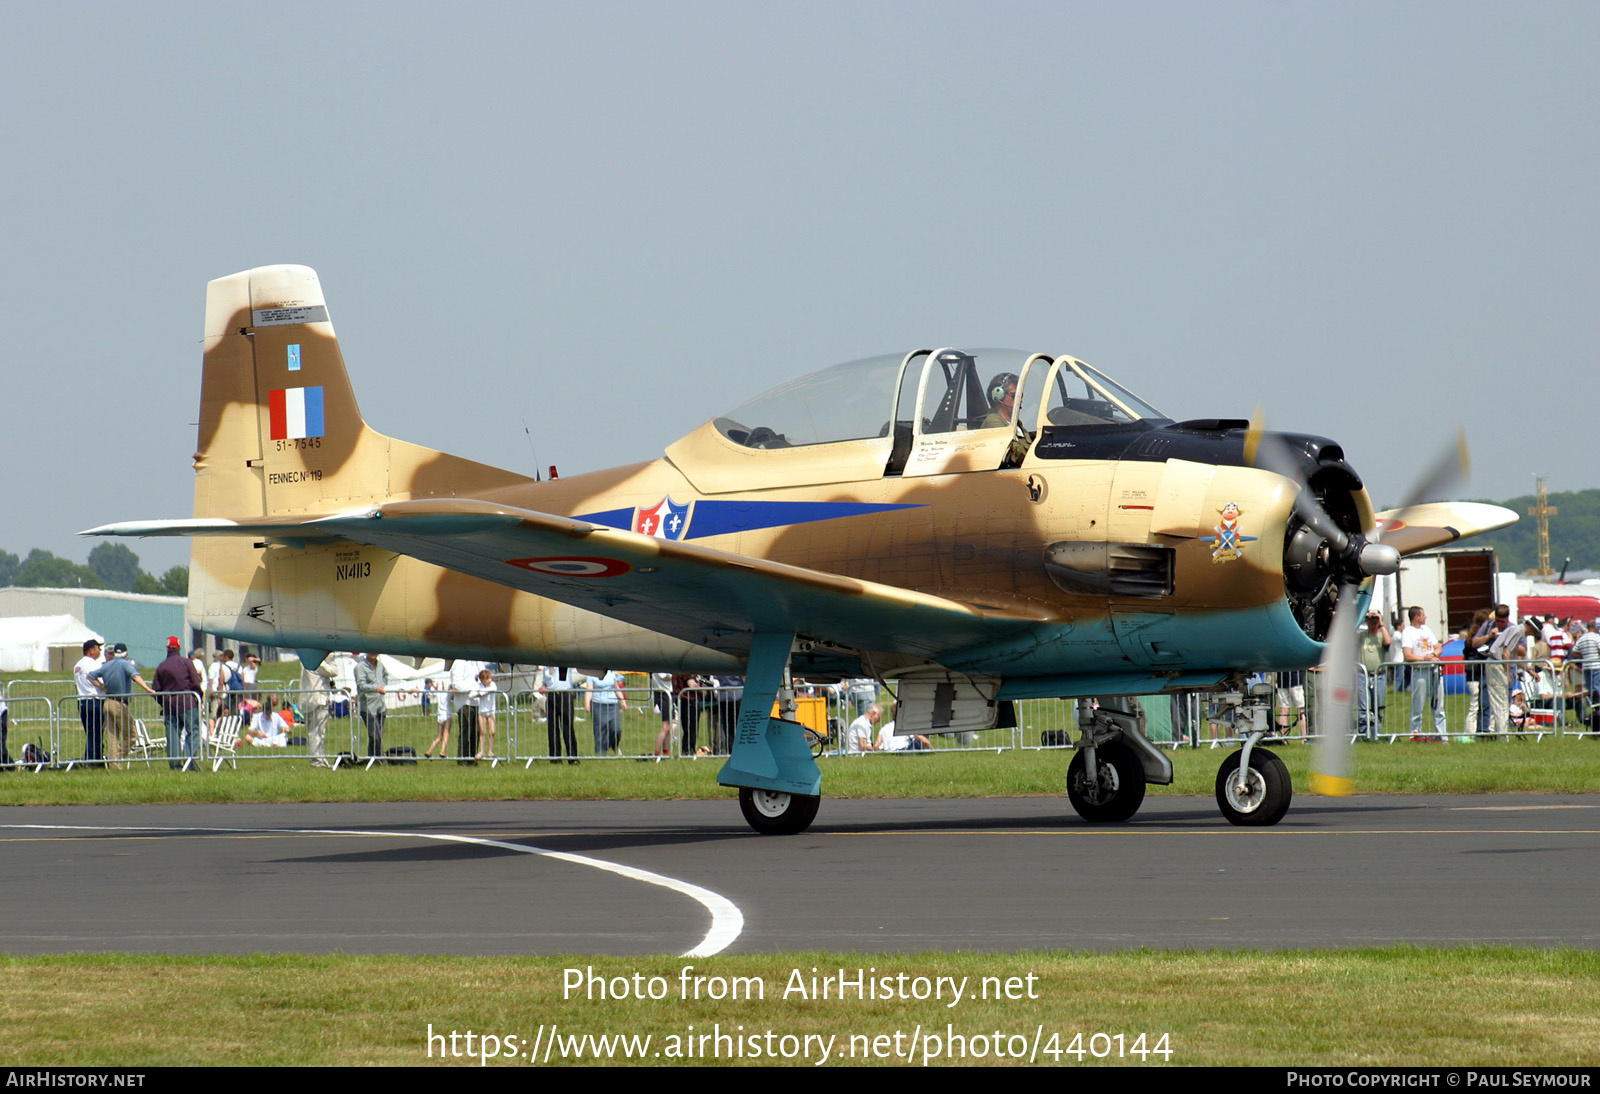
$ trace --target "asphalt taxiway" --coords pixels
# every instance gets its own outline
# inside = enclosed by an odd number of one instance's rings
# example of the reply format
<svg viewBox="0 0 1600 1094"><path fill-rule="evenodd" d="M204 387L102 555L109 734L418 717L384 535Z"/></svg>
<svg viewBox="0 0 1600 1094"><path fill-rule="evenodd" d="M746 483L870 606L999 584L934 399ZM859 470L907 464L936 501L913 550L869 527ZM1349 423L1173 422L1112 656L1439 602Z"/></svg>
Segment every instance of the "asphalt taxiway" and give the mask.
<svg viewBox="0 0 1600 1094"><path fill-rule="evenodd" d="M824 801L816 825L800 836L762 838L748 832L734 802L530 802L175 806L11 807L0 809L0 952L53 952L698 953L802 949L1015 951L1036 948L1263 948L1484 942L1600 946L1593 877L1600 858L1600 795L1300 797L1284 822L1270 829L1234 829L1207 798L1151 797L1131 824L1088 826L1060 799Z"/></svg>

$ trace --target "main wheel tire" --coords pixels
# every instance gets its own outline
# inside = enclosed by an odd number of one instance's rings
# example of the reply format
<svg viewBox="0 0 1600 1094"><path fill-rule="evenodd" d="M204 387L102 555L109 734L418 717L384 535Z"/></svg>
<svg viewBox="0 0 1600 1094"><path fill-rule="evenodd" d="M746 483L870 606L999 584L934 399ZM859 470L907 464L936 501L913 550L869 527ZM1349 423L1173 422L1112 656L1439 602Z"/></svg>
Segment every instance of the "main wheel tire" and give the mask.
<svg viewBox="0 0 1600 1094"><path fill-rule="evenodd" d="M1077 751L1069 767L1068 778L1068 796L1074 808L1085 820L1093 822L1120 822L1130 819L1141 806L1146 790L1145 774L1137 755L1127 745L1114 741L1096 747L1096 783L1091 783L1087 776L1087 765L1084 751Z"/></svg>
<svg viewBox="0 0 1600 1094"><path fill-rule="evenodd" d="M1250 766L1242 787L1235 785L1234 778L1240 767L1242 751L1230 754L1222 763L1216 779L1216 798L1223 816L1232 824L1242 826L1271 826L1277 824L1287 812L1292 801L1292 784L1286 766L1280 758L1266 749L1252 749Z"/></svg>
<svg viewBox="0 0 1600 1094"><path fill-rule="evenodd" d="M802 832L814 821L820 804L820 797L745 788L741 788L739 795L740 808L748 824L758 833L765 835L787 835Z"/></svg>

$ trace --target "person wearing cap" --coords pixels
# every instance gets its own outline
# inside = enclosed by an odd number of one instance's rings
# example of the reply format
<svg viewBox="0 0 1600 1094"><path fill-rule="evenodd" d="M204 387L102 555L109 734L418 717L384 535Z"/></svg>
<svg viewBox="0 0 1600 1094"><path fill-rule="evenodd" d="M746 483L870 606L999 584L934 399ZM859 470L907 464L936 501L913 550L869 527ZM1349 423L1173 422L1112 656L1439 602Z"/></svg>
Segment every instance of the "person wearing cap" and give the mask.
<svg viewBox="0 0 1600 1094"><path fill-rule="evenodd" d="M183 654L177 637L169 637L166 650L167 656L155 670L153 691L163 711L169 767L178 770L198 755L200 734L199 708L204 684L191 659Z"/></svg>
<svg viewBox="0 0 1600 1094"><path fill-rule="evenodd" d="M156 694L139 673L137 664L127 656L127 646L119 641L110 647L108 657L100 667L88 674L90 679L98 682L106 692L102 702L106 757L112 768L121 769L123 760L131 750L133 725L130 714L131 684L136 684L148 693Z"/></svg>
<svg viewBox="0 0 1600 1094"><path fill-rule="evenodd" d="M1387 682L1384 666L1394 637L1377 610L1368 610L1364 628L1358 635L1358 660L1365 671L1365 676L1357 690L1359 726L1364 737L1375 740L1383 722L1387 695Z"/></svg>
<svg viewBox="0 0 1600 1094"><path fill-rule="evenodd" d="M98 639L89 639L82 644L83 656L75 665L73 672L77 693L78 713L86 738L83 760L87 762L100 762L103 758L102 730L104 686L97 680L91 680L89 675L103 665L102 646Z"/></svg>

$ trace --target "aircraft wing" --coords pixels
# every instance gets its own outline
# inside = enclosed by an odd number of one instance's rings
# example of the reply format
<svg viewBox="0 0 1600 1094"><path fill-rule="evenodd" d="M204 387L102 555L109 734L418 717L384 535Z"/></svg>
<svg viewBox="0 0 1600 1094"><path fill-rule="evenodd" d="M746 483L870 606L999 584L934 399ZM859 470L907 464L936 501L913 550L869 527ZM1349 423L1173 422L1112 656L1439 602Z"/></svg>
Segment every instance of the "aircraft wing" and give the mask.
<svg viewBox="0 0 1600 1094"><path fill-rule="evenodd" d="M1470 502L1442 502L1423 504L1377 514L1377 526L1381 534L1381 543L1395 547L1403 556L1445 545L1459 539L1509 526L1519 518L1514 511L1490 504Z"/></svg>
<svg viewBox="0 0 1600 1094"><path fill-rule="evenodd" d="M371 545L710 647L743 654L756 631L788 632L854 649L889 650L935 659L952 651L1014 637L1050 619L964 604L944 597L606 527L579 520L468 499L431 499L391 503L318 518L260 517L237 521L222 519L126 522L92 529L83 534L135 536L251 536L295 544L335 539Z"/></svg>

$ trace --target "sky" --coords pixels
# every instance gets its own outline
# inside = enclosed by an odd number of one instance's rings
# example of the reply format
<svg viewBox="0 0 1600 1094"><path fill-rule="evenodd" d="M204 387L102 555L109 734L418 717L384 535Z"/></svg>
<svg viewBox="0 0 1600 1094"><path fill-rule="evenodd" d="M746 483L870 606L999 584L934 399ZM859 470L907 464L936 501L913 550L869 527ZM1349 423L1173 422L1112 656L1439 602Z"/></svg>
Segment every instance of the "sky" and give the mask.
<svg viewBox="0 0 1600 1094"><path fill-rule="evenodd" d="M1556 491L1600 486L1594 450L1600 267L1600 5L1588 3L683 3L9 4L0 9L0 329L4 335L4 550L43 548L82 561L93 544L73 533L107 521L190 515L205 282L253 266L292 262L317 268L364 416L378 431L522 472L556 463L564 475L658 456L675 438L775 383L849 359L932 346L1003 346L1083 357L1175 418L1266 416L1273 427L1337 438L1381 506L1397 503L1420 467L1465 426L1475 469L1461 496L1503 498L1531 492L1536 472ZM153 572L188 560L182 541L128 541Z"/></svg>

